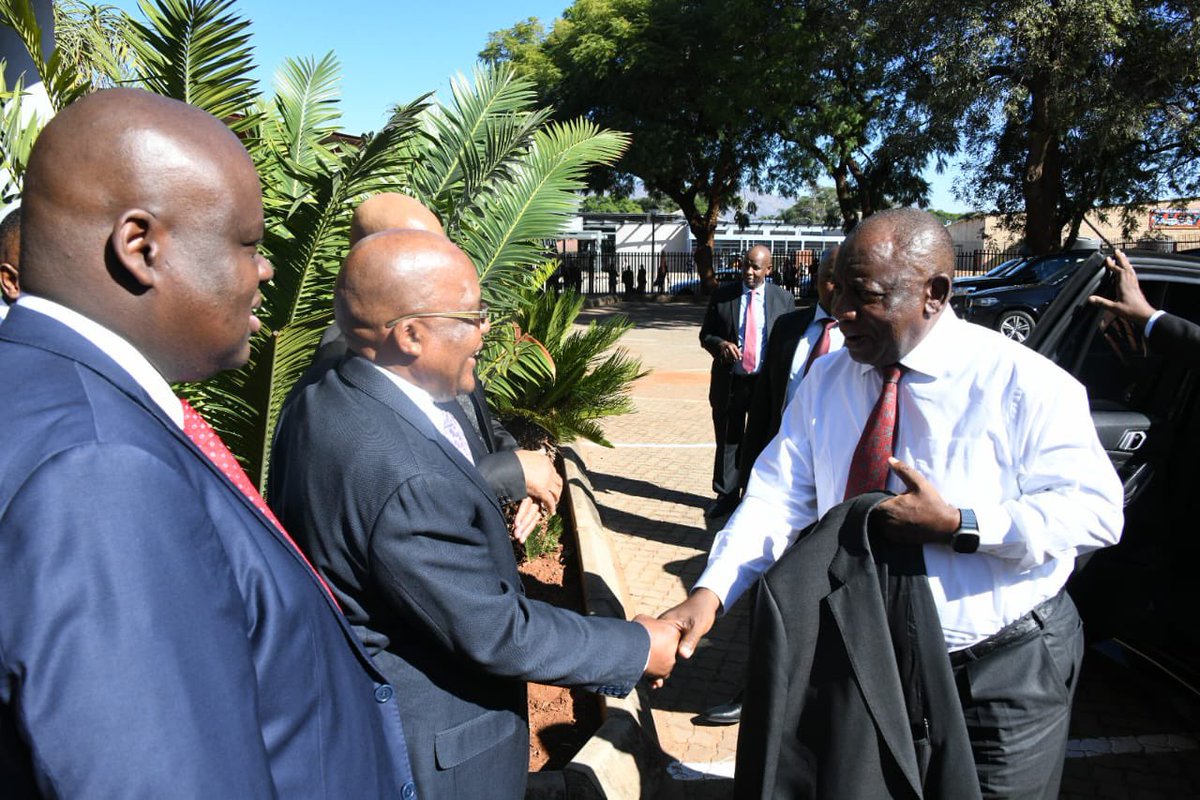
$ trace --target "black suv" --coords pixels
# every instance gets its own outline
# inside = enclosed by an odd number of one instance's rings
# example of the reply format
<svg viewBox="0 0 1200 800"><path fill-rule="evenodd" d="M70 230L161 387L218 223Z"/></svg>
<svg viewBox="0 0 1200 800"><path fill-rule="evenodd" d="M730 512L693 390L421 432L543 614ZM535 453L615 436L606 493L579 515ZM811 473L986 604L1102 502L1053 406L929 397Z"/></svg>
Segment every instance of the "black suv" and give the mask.
<svg viewBox="0 0 1200 800"><path fill-rule="evenodd" d="M1007 265L1005 272L979 279L964 279L955 283L951 304L957 314L967 320L997 330L1009 338L1019 341L1025 341L1069 277L1097 251L1090 249L1068 251L1047 256L1026 258Z"/></svg>
<svg viewBox="0 0 1200 800"><path fill-rule="evenodd" d="M1200 476L1200 356L1187 363L1153 353L1140 330L1085 302L1094 292L1112 297L1111 278L1104 272L1102 254L1095 254L1074 271L1026 344L1064 367L1087 387L1094 425L1125 487L1125 529L1120 543L1082 560L1069 586L1093 640L1110 638L1195 686L1200 686L1200 628L1194 620L1200 606L1200 584L1193 575L1200 560L1200 539L1192 497ZM1131 250L1128 255L1150 304L1200 324L1200 257Z"/></svg>

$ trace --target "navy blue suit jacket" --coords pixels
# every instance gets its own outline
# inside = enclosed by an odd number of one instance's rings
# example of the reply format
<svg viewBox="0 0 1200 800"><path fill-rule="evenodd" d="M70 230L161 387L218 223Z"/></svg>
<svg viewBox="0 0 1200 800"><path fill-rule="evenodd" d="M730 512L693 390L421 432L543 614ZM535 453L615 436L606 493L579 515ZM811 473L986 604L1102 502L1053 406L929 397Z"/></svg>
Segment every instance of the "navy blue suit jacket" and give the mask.
<svg viewBox="0 0 1200 800"><path fill-rule="evenodd" d="M627 694L644 671L650 638L641 626L620 620L581 616L525 597L496 496L477 470L438 432L415 404L369 361L352 354L288 401L276 437L268 495L271 506L326 578L372 654L399 691L413 769L422 792L431 797L515 800L523 797L528 768L527 681L586 687L609 694Z"/></svg>
<svg viewBox="0 0 1200 800"><path fill-rule="evenodd" d="M373 798L414 796L397 702L345 621L293 548L117 364L85 339L52 318L17 306L0 329L0 404L7 422L0 443L0 786L5 797Z"/></svg>

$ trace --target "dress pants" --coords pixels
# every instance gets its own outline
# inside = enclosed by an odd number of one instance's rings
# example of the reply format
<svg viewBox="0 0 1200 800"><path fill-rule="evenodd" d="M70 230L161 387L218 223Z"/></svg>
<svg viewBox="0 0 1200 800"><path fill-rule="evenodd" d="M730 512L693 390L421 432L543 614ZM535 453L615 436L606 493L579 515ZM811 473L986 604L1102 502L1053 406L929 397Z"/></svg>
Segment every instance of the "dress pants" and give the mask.
<svg viewBox="0 0 1200 800"><path fill-rule="evenodd" d="M988 640L950 656L984 798L1057 798L1067 743L1071 706L1084 652L1082 624L1074 604L1064 591L1038 607L1024 623L1026 631L1003 645L975 657L975 653L988 647Z"/></svg>
<svg viewBox="0 0 1200 800"><path fill-rule="evenodd" d="M736 495L745 484L739 471L739 450L745 434L747 416L757 375L735 375L730 375L728 396L723 408L713 407L713 418L716 448L712 488L718 496Z"/></svg>

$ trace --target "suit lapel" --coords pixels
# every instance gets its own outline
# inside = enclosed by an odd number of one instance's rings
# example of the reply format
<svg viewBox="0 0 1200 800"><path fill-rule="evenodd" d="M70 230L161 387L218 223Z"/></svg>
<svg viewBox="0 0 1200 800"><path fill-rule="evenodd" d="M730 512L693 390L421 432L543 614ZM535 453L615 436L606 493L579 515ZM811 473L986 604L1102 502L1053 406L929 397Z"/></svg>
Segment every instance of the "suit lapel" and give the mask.
<svg viewBox="0 0 1200 800"><path fill-rule="evenodd" d="M839 586L825 598L841 636L858 686L879 733L918 798L922 796L920 776L903 691L890 642L879 639L878 632L890 630L874 565L867 542L866 520L869 509L882 497L872 502L856 502L846 516L838 549L828 570L833 584Z"/></svg>
<svg viewBox="0 0 1200 800"><path fill-rule="evenodd" d="M191 452L201 465L223 483L249 513L288 553L298 563L351 637L354 633L347 625L343 615L296 548L254 505L188 437L131 376L105 353L71 329L54 319L19 307L12 309L10 317L0 329L7 340L39 348L69 359L99 375L153 417L166 433Z"/></svg>
<svg viewBox="0 0 1200 800"><path fill-rule="evenodd" d="M351 355L340 363L337 368L344 379L388 408L442 451L457 468L488 497L492 504L499 509L498 500L478 471L433 425L422 411L397 387L387 378L379 373L372 363L358 356Z"/></svg>

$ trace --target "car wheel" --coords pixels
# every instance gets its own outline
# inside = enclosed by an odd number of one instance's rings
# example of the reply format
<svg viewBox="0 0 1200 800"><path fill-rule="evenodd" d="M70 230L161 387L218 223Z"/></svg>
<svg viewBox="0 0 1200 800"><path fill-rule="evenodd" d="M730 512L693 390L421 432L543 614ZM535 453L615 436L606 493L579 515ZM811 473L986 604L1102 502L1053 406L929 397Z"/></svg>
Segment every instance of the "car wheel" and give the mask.
<svg viewBox="0 0 1200 800"><path fill-rule="evenodd" d="M1002 313L997 322L997 330L1005 336L1018 342L1024 342L1033 330L1035 322L1031 315L1023 311L1013 311Z"/></svg>

